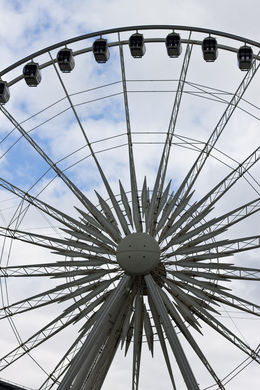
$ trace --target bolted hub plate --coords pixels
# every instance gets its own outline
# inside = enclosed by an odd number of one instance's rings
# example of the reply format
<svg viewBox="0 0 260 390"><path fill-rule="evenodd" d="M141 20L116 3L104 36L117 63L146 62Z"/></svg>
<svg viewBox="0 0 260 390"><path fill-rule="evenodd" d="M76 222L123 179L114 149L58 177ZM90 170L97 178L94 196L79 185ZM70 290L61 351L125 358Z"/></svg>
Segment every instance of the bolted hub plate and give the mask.
<svg viewBox="0 0 260 390"><path fill-rule="evenodd" d="M158 244L154 238L148 234L144 233L132 233L121 240L118 246L116 255L118 263L127 274L134 275L144 275L149 273L158 264L160 256L160 249Z"/></svg>

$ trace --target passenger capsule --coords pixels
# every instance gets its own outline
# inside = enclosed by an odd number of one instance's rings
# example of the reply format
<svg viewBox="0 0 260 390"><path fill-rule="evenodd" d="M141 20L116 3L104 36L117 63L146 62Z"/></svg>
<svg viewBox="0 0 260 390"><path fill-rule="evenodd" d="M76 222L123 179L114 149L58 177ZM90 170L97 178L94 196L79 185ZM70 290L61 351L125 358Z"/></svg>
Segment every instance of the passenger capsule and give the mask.
<svg viewBox="0 0 260 390"><path fill-rule="evenodd" d="M31 63L26 64L23 69L23 72L24 78L28 86L33 87L37 86L40 83L41 79L41 74L38 63L31 62Z"/></svg>
<svg viewBox="0 0 260 390"><path fill-rule="evenodd" d="M136 33L137 34L133 34L129 39L129 45L131 53L131 55L135 58L140 58L144 55L146 50L144 40L144 38L142 34Z"/></svg>
<svg viewBox="0 0 260 390"><path fill-rule="evenodd" d="M98 39L94 42L92 47L95 58L95 60L99 63L104 63L109 59L110 55L109 49L108 47L107 40L105 39L99 38L101 39Z"/></svg>
<svg viewBox="0 0 260 390"><path fill-rule="evenodd" d="M7 85L7 82L5 81L0 80L0 104L6 104L10 97L10 93L9 89Z"/></svg>
<svg viewBox="0 0 260 390"><path fill-rule="evenodd" d="M202 49L204 60L208 62L214 62L216 59L218 55L218 53L217 42L215 38L208 36L210 37L205 38L202 43Z"/></svg>
<svg viewBox="0 0 260 390"><path fill-rule="evenodd" d="M167 52L170 58L176 58L181 54L182 50L181 39L179 34L173 32L166 37L165 45L166 43Z"/></svg>
<svg viewBox="0 0 260 390"><path fill-rule="evenodd" d="M57 61L60 69L62 73L67 73L71 72L74 68L75 66L75 62L73 57L72 50L67 48L64 48L59 51L57 55Z"/></svg>
<svg viewBox="0 0 260 390"><path fill-rule="evenodd" d="M241 47L240 47L237 54L238 64L239 69L243 71L246 71L250 69L252 64L253 56L253 52L252 48L245 45Z"/></svg>

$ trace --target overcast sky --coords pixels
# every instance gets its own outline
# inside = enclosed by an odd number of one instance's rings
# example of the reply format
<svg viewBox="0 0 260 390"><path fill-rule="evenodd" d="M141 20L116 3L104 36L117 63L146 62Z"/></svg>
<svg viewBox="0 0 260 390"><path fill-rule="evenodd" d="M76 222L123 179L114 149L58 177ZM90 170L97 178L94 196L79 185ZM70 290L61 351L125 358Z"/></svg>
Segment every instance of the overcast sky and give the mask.
<svg viewBox="0 0 260 390"><path fill-rule="evenodd" d="M1 67L10 64L14 60L35 50L45 46L70 37L89 32L122 26L150 24L169 24L199 26L219 30L259 40L258 17L259 4L257 0L249 0L245 3L241 0L231 0L227 2L223 0L214 1L201 0L197 1L185 0L180 2L167 0L155 1L142 1L134 0L130 2L111 0L106 1L100 0L95 1L45 0L40 2L12 0L1 0L0 5L1 15L3 15L1 26L2 55L1 62Z"/></svg>
<svg viewBox="0 0 260 390"><path fill-rule="evenodd" d="M260 9L259 0L178 0L133 0L128 2L121 0L0 0L0 9L1 21L0 25L1 49L0 70L36 51L61 41L80 35L101 30L125 26L154 24L161 25L174 25L200 27L221 31L245 37L260 42L259 15ZM140 390L158 390L162 387L166 390L171 389L162 358L158 350L157 359L151 359L149 355L144 355L143 362L146 369L141 380ZM122 363L123 353L116 360L104 386L104 390L130 390L132 357L130 356ZM260 384L260 371L256 364L251 364L247 371L241 374L241 380L237 380L227 385L227 390L257 389ZM214 338L214 333L209 332L204 342L204 346L211 344L210 355L214 355L214 348L218 357L219 370L225 371L225 343L220 346ZM58 139L55 144L51 144L53 156L57 159L62 158L59 154L59 147L63 141L63 149L67 147L62 139ZM111 132L119 128L120 116L120 111L110 124ZM93 129L99 131L95 127L95 118L99 118L93 110L91 118ZM227 359L234 359L237 351L231 349L228 353ZM0 374L0 378L12 380L12 374L10 370L7 376ZM107 172L112 175L116 168L112 164ZM256 321L252 328L256 334L257 324L259 329L259 322ZM243 361L243 355L240 355L236 363ZM64 188L62 187L55 190L63 194ZM74 139L73 142L80 145L80 140ZM22 96L18 101L22 109ZM56 197L56 204L60 203L60 197ZM194 124L199 127L199 120ZM16 111L15 103L11 103ZM235 193L235 199L240 197ZM95 180L93 175L91 182ZM180 390L185 388L180 386Z"/></svg>

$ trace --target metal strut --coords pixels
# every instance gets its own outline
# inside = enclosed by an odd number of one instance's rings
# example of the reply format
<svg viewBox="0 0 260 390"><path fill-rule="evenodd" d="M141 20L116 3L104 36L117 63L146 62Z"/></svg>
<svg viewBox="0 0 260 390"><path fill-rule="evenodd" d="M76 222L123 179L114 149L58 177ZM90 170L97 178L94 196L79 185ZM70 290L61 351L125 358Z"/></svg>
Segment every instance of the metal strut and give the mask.
<svg viewBox="0 0 260 390"><path fill-rule="evenodd" d="M180 342L175 332L168 315L161 297L157 292L155 283L151 275L144 276L150 294L156 308L159 316L162 323L172 349L182 374L188 390L199 390L199 387L183 350Z"/></svg>
<svg viewBox="0 0 260 390"><path fill-rule="evenodd" d="M128 142L129 164L130 172L131 192L132 196L133 212L133 216L134 222L137 232L142 232L142 226L140 208L139 200L138 195L137 183L135 167L133 151L132 137L131 134L130 118L128 101L126 79L125 70L123 49L122 45L120 41L120 34L118 33L119 48L122 79L123 91L125 111L127 131Z"/></svg>
<svg viewBox="0 0 260 390"><path fill-rule="evenodd" d="M178 116L182 96L189 64L193 46L192 44L188 43L186 49L178 85L176 93L171 116L168 130L160 163L154 187L150 205L148 212L147 218L146 229L148 232L150 229L150 234L154 237L154 233L157 219L158 218L157 211L159 207L163 189L165 179L172 141ZM189 41L191 37L191 31L189 35Z"/></svg>

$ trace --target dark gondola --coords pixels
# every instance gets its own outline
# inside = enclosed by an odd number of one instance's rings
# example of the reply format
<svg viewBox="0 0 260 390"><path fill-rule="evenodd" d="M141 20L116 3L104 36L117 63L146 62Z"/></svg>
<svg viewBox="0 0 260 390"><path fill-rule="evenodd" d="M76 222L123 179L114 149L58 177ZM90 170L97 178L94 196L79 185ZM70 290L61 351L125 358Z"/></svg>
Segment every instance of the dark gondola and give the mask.
<svg viewBox="0 0 260 390"><path fill-rule="evenodd" d="M251 47L245 45L241 47L240 47L237 54L238 64L239 69L243 71L246 71L250 69L252 64L253 56L253 51Z"/></svg>
<svg viewBox="0 0 260 390"><path fill-rule="evenodd" d="M95 60L99 63L104 63L109 59L110 55L110 54L107 41L108 40L100 38L94 42L92 47L95 58Z"/></svg>
<svg viewBox="0 0 260 390"><path fill-rule="evenodd" d="M136 33L137 34L133 34L129 39L129 45L131 53L131 55L135 58L140 58L144 55L146 50L144 40L144 38L142 34Z"/></svg>
<svg viewBox="0 0 260 390"><path fill-rule="evenodd" d="M179 34L173 32L166 37L165 45L166 43L167 52L170 58L178 58L182 51L181 38Z"/></svg>
<svg viewBox="0 0 260 390"><path fill-rule="evenodd" d="M41 81L41 73L39 67L39 65L40 64L31 62L31 63L26 64L23 69L23 72L24 78L28 86L33 87L37 86Z"/></svg>
<svg viewBox="0 0 260 390"><path fill-rule="evenodd" d="M213 62L217 59L218 53L217 41L215 38L208 36L210 37L205 38L202 43L202 49L204 60L208 62Z"/></svg>
<svg viewBox="0 0 260 390"><path fill-rule="evenodd" d="M72 50L67 48L64 48L59 51L57 55L57 61L60 69L63 73L67 73L71 72L74 68L75 66L75 62L73 56Z"/></svg>
<svg viewBox="0 0 260 390"><path fill-rule="evenodd" d="M0 80L0 104L6 104L10 97L10 93L9 89L7 85L7 82L5 81Z"/></svg>

